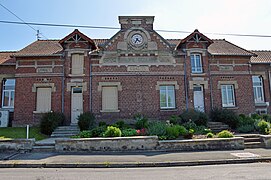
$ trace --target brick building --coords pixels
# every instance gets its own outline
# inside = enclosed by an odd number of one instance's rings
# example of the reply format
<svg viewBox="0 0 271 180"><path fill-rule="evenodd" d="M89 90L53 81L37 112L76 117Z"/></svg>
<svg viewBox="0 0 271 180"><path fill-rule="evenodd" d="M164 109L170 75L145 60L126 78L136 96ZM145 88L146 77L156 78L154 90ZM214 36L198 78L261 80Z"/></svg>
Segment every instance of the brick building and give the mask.
<svg viewBox="0 0 271 180"><path fill-rule="evenodd" d="M248 51L223 39L212 40L196 30L184 39L165 39L153 29L154 16L119 16L121 28L111 39L91 39L77 30L60 40L38 40L16 52L0 52L1 110L9 110L13 125L18 126L29 124L38 124L41 115L45 112L52 111L63 112L66 117L66 124L76 123L78 115L83 112L90 111L94 113L98 119L106 120L131 119L135 114L139 113L151 118L164 119L173 114L179 114L188 108L192 108L202 111L208 112L215 107L228 108L240 113L248 114L253 113L270 113L270 87L271 51Z"/></svg>

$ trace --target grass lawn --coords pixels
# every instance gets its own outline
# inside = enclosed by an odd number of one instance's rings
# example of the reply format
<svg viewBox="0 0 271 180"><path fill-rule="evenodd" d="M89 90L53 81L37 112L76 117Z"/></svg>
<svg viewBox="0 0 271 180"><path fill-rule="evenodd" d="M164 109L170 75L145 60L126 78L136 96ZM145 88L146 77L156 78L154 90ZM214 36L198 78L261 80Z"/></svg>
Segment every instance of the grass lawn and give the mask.
<svg viewBox="0 0 271 180"><path fill-rule="evenodd" d="M9 127L5 128L0 128L0 139L11 139L26 138L26 127ZM37 127L29 127L30 131L29 138L35 138L37 140L41 140L47 138L48 136L41 134L39 128Z"/></svg>

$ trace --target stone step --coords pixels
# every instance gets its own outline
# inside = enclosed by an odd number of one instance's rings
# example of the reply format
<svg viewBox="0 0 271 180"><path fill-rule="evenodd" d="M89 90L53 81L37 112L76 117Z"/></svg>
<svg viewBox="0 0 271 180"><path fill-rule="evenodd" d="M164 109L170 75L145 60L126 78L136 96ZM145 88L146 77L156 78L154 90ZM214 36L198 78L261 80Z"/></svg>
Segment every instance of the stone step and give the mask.
<svg viewBox="0 0 271 180"><path fill-rule="evenodd" d="M73 127L59 127L54 130L81 130L79 128Z"/></svg>
<svg viewBox="0 0 271 180"><path fill-rule="evenodd" d="M207 122L207 125L223 125L225 123L219 122Z"/></svg>
<svg viewBox="0 0 271 180"><path fill-rule="evenodd" d="M65 133L67 134L52 134L51 136L52 138L63 137L70 137L78 134L71 134Z"/></svg>
<svg viewBox="0 0 271 180"><path fill-rule="evenodd" d="M244 142L261 142L261 138L244 138Z"/></svg>
<svg viewBox="0 0 271 180"><path fill-rule="evenodd" d="M77 130L56 130L52 133L67 133L65 132L74 133L78 133L81 131Z"/></svg>
<svg viewBox="0 0 271 180"><path fill-rule="evenodd" d="M263 148L263 144L260 142L246 142L248 143L244 143L245 148Z"/></svg>
<svg viewBox="0 0 271 180"><path fill-rule="evenodd" d="M49 146L33 146L33 147L32 151L37 152L51 152L55 151L55 146L51 146L47 145Z"/></svg>
<svg viewBox="0 0 271 180"><path fill-rule="evenodd" d="M55 143L51 142L35 142L35 145L33 146L55 146Z"/></svg>
<svg viewBox="0 0 271 180"><path fill-rule="evenodd" d="M260 135L258 134L239 134L235 136L241 137L248 138L260 138Z"/></svg>

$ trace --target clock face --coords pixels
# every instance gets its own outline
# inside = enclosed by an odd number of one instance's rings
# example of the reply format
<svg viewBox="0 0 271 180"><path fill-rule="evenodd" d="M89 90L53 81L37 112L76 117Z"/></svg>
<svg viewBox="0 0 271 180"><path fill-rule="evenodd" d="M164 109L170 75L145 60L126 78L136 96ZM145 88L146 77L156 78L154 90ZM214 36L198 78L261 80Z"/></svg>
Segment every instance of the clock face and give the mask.
<svg viewBox="0 0 271 180"><path fill-rule="evenodd" d="M143 43L143 39L142 35L138 34L134 34L131 38L131 42L135 45L141 45Z"/></svg>

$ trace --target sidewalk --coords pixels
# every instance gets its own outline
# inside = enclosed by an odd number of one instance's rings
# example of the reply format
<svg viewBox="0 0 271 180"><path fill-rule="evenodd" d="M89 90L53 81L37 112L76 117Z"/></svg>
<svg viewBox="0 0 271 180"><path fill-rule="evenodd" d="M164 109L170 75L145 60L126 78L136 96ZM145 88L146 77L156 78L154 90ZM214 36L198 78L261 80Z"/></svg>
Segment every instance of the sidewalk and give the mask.
<svg viewBox="0 0 271 180"><path fill-rule="evenodd" d="M9 160L2 160L5 158L0 159L0 168L40 168L38 167L51 168L59 167L66 168L99 168L112 167L116 168L135 167L154 167L177 166L189 166L202 165L225 164L247 163L262 162L271 162L271 150L265 149L244 149L246 150L230 151L213 151L191 152L165 152L125 153L61 153L41 152L35 153L13 154Z"/></svg>

